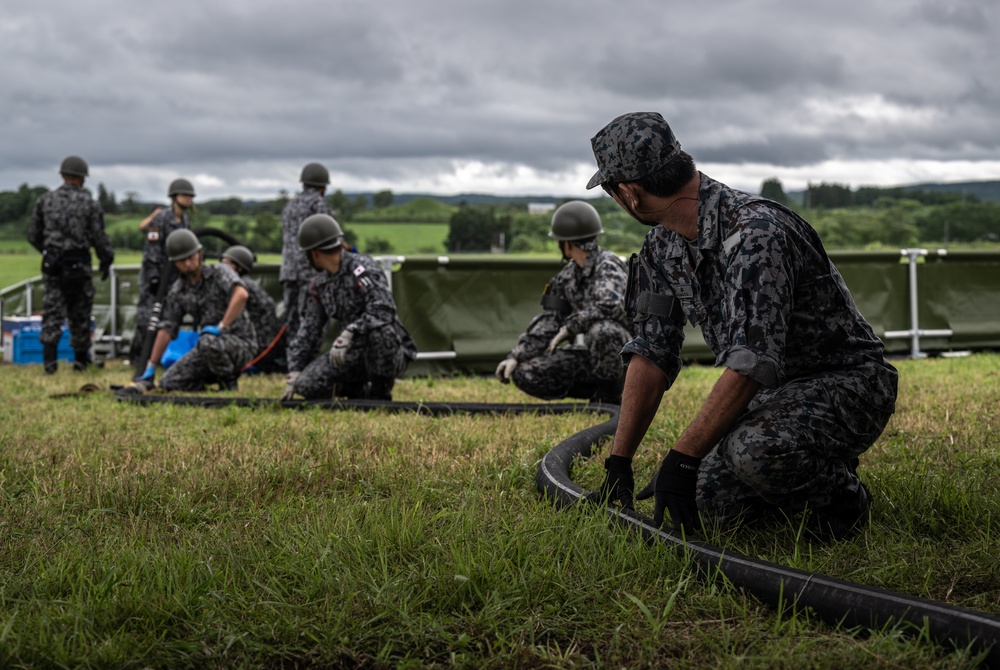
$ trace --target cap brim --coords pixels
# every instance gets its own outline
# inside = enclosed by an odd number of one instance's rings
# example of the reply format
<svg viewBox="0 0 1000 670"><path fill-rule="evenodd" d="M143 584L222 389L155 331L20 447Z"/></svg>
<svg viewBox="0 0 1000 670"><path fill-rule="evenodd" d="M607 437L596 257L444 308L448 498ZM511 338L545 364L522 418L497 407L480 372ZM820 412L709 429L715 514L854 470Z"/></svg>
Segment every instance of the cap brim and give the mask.
<svg viewBox="0 0 1000 670"><path fill-rule="evenodd" d="M592 176L585 189L589 190L594 188L600 185L604 182L604 178L600 169Z"/></svg>

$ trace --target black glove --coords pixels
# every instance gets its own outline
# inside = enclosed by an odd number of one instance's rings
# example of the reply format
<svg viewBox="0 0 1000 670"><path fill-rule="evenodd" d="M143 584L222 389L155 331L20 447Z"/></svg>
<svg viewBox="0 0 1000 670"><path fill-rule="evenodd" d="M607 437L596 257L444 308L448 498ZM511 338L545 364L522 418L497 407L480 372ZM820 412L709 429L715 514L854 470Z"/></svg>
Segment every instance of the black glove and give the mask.
<svg viewBox="0 0 1000 670"><path fill-rule="evenodd" d="M106 281L109 277L109 271L113 261L102 261L99 268L100 272L100 277L102 281Z"/></svg>
<svg viewBox="0 0 1000 670"><path fill-rule="evenodd" d="M599 504L616 503L623 509L634 510L633 497L634 482L632 467L632 458L612 455L606 458L605 462L606 476L599 491L586 496L587 501Z"/></svg>
<svg viewBox="0 0 1000 670"><path fill-rule="evenodd" d="M663 460L652 488L655 498L653 523L658 528L662 525L665 510L669 512L674 528L689 533L701 529L696 501L697 475L701 460L681 453L672 448ZM650 497L650 487L646 486L637 497L641 500Z"/></svg>

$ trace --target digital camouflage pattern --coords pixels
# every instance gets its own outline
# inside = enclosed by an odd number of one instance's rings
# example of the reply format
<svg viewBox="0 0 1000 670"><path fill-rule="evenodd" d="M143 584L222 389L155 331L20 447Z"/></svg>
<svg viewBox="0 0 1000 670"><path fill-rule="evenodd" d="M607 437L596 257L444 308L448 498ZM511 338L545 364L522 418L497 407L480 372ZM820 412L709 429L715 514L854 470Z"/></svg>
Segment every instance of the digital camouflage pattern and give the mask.
<svg viewBox="0 0 1000 670"><path fill-rule="evenodd" d="M332 211L318 187L304 186L303 191L291 199L285 206L282 213L282 261L279 272L279 279L283 286L283 301L289 341L295 337L299 330L301 313L305 310L306 290L310 281L315 274L298 240L299 230L303 221L313 214L326 214L332 216Z"/></svg>
<svg viewBox="0 0 1000 670"><path fill-rule="evenodd" d="M301 224L305 219L314 214L334 215L319 189L306 186L302 192L291 199L285 206L282 213L282 262L279 273L279 281L284 282L309 282L315 273L309 263L307 256L300 246L298 237Z"/></svg>
<svg viewBox="0 0 1000 670"><path fill-rule="evenodd" d="M194 349L183 356L166 371L160 383L162 389L191 391L204 389L206 384L219 383L227 387L235 383L244 366L252 360L256 352L256 331L245 307L234 323L219 335L201 335ZM172 284L166 299L160 329L168 330L174 338L185 316L189 316L193 327L198 330L205 326L214 326L221 322L229 305L234 287L245 286L244 282L231 268L221 265L202 265L202 279L194 285L182 276Z"/></svg>
<svg viewBox="0 0 1000 670"><path fill-rule="evenodd" d="M274 301L258 282L246 276L240 277L248 293L248 299L245 309L248 314L256 332L257 346L258 353L266 348L273 340L280 328L277 316L277 309Z"/></svg>
<svg viewBox="0 0 1000 670"><path fill-rule="evenodd" d="M150 222L146 230L139 276L139 293L136 307L135 326L129 352L130 360L140 358L144 338L147 330L166 263L168 262L165 246L166 239L173 231L181 229L190 229L190 221L185 213L178 222L171 205L160 210Z"/></svg>
<svg viewBox="0 0 1000 670"><path fill-rule="evenodd" d="M43 272L45 279L45 290L42 309L42 328L39 339L42 344L57 344L62 335L63 320L68 320L72 347L76 352L89 351L91 344L91 321L94 292L90 254L90 249L94 248L102 268L110 267L114 259L114 250L104 228L103 211L87 190L79 186L66 184L39 197L35 205L27 232L27 239L31 245L43 254Z"/></svg>
<svg viewBox="0 0 1000 670"><path fill-rule="evenodd" d="M671 386L681 367L680 353L685 319L698 326L719 364L760 382L763 387L731 431L703 461L699 471L698 502L703 512L725 519L754 506L779 506L786 511L825 505L845 492L856 491L860 483L849 460L864 452L879 437L895 407L897 372L884 358L882 344L858 310L842 278L829 259L815 230L795 213L779 204L734 190L702 174L699 197L699 237L692 242L658 225L647 234L628 288L627 309L635 320L636 336L622 351L626 359L637 353L659 366ZM681 311L667 317L641 308L639 298L644 292L677 300Z"/></svg>
<svg viewBox="0 0 1000 670"><path fill-rule="evenodd" d="M631 323L626 314L622 298L627 278L625 266L615 253L601 248L595 241L577 245L589 253L583 268L573 262L567 263L548 284L542 306L563 304L562 308L548 306L532 320L508 356L519 362L510 378L519 389L530 395L546 399L570 397L619 402L624 370L620 356L621 348L632 338ZM545 353L550 341L564 325L571 332L570 346L561 346L552 354ZM583 334L584 344L573 344L574 337Z"/></svg>
<svg viewBox="0 0 1000 670"><path fill-rule="evenodd" d="M392 380L401 375L416 356L416 345L398 318L394 300L386 277L380 265L370 256L341 251L341 264L338 273L318 272L307 291L306 304L297 335L288 344L288 371L301 372L295 383L295 392L308 399L331 398L337 386L362 384L377 380ZM343 366L335 366L330 363L326 351L311 361L324 337L326 326L330 320L337 320L339 329L352 331L354 335Z"/></svg>
<svg viewBox="0 0 1000 670"><path fill-rule="evenodd" d="M155 294L155 288L152 284L158 284L165 264L168 260L165 248L165 242L170 233L180 229L190 229L190 222L186 214L178 221L171 205L163 208L153 217L145 231L145 238L140 273L140 294Z"/></svg>
<svg viewBox="0 0 1000 670"><path fill-rule="evenodd" d="M587 185L587 190L602 184L636 181L665 166L668 161L681 150L681 146L661 114L654 112L638 112L621 115L610 122L591 139L592 149L599 168Z"/></svg>
<svg viewBox="0 0 1000 670"><path fill-rule="evenodd" d="M261 372L284 372L287 368L285 357L288 337L287 332L279 339L275 341L281 327L276 313L277 309L274 300L256 281L244 275L242 278L249 295L245 309L253 322L257 338L254 368Z"/></svg>

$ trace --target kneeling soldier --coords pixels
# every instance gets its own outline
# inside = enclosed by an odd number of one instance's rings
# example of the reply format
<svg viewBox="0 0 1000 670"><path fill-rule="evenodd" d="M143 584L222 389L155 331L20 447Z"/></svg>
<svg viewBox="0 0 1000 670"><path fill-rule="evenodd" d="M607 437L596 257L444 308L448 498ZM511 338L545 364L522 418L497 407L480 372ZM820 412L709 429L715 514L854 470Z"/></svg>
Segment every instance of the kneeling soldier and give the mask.
<svg viewBox="0 0 1000 670"><path fill-rule="evenodd" d="M624 367L620 357L621 350L632 337L631 322L625 314L623 297L627 276L625 264L614 253L599 246L596 238L604 232L599 214L593 206L583 201L571 201L560 206L552 216L550 236L557 241L566 264L547 286L541 304L545 310L532 320L514 348L497 367L496 376L503 383L512 382L525 393L547 400L567 397L619 404L624 378Z"/></svg>
<svg viewBox="0 0 1000 670"><path fill-rule="evenodd" d="M390 400L395 378L402 374L416 355L415 344L399 320L388 282L380 266L369 256L353 253L343 248L343 233L335 218L325 214L315 214L304 220L299 231L299 242L312 267L318 271L308 287L299 329L289 343L286 389L282 398L287 400L298 394L308 399L328 399L335 396L357 399ZM309 362L320 344L327 322L332 319L338 321L342 330L335 340L329 353Z"/></svg>
<svg viewBox="0 0 1000 670"><path fill-rule="evenodd" d="M248 298L248 293L240 277L226 265L204 265L202 245L194 233L185 228L171 233L166 241L166 254L181 276L175 280L168 293L151 355L144 372L136 381L153 385L156 368L171 339L175 338L185 314L191 316L199 334L196 346L172 365L162 377L160 388L167 390L194 391L204 390L206 384L217 383L221 390L235 390L241 370L253 358L256 348L256 335L254 327L244 307Z"/></svg>

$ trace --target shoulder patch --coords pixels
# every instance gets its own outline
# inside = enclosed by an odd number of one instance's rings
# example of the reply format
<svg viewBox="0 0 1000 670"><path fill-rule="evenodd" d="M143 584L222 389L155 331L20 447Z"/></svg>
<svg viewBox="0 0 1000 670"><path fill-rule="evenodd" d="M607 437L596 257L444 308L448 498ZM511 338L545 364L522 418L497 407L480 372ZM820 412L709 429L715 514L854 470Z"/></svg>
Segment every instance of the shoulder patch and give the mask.
<svg viewBox="0 0 1000 670"><path fill-rule="evenodd" d="M739 231L737 231L724 240L723 245L724 252L728 254L740 241L741 236Z"/></svg>
<svg viewBox="0 0 1000 670"><path fill-rule="evenodd" d="M353 270L353 274L358 277L365 273L366 269L363 265L359 265Z"/></svg>

